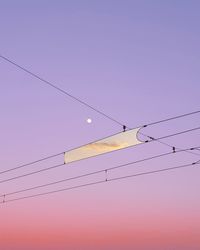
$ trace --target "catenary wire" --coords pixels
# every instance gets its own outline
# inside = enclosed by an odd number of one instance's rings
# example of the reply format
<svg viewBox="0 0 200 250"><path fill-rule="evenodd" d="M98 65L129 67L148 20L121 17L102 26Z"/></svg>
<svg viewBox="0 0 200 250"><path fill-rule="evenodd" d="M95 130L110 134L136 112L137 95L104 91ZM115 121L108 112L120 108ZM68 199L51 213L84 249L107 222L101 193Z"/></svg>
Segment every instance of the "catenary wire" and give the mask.
<svg viewBox="0 0 200 250"><path fill-rule="evenodd" d="M3 174L16 170L18 170L18 169L26 167L40 162L44 161L48 159L54 158L61 155L64 155L64 152L56 154L49 156L45 157L35 161L30 162L26 164L21 165L16 167L5 170L0 172L0 175Z"/></svg>
<svg viewBox="0 0 200 250"><path fill-rule="evenodd" d="M25 177L39 173L54 169L65 165L67 164L63 163L61 164L60 164L46 168L45 168L38 170L25 174L17 176L3 180L0 181L0 183L2 183L14 180ZM186 131L179 132L165 136L155 139L151 139L150 141L145 141L148 142L155 142L153 141L158 140L164 137L164 138L168 138L179 135L181 134L190 132L195 130L200 129L200 127L196 128L195 128L188 130L184 130ZM190 152L190 150L182 150L185 152ZM194 152L194 154L199 156L199 154L195 154ZM116 151L120 150L119 148L118 150L114 150ZM128 146L131 147L133 146ZM178 149L181 150L183 149ZM106 152L109 153L111 152ZM104 154L106 154L105 152Z"/></svg>
<svg viewBox="0 0 200 250"><path fill-rule="evenodd" d="M1 58L13 65L25 72L41 81L47 85L55 89L65 95L69 97L87 107L100 114L101 115L114 122L121 126L125 125L123 124L112 117L108 115L96 108L92 106L86 102L77 97L76 97L68 92L57 86L53 83L49 81L48 81L36 74L32 72L24 67L23 67L6 57L2 55L0 55Z"/></svg>
<svg viewBox="0 0 200 250"><path fill-rule="evenodd" d="M198 127L190 129L175 133L175 134L172 135L175 136L190 132L197 130L199 130L200 128L200 127ZM160 140L165 139L171 137L171 135L167 135L165 136L159 137L158 139Z"/></svg>
<svg viewBox="0 0 200 250"><path fill-rule="evenodd" d="M1 201L0 204L17 201L41 196L48 195L65 191L90 186L102 183L110 182L120 180L146 175L154 174L173 170L180 169L193 166L199 164L198 162L191 162L193 163L178 166L161 169L150 171L143 172L135 174L118 177L109 179L106 179L99 181L92 182L80 185L70 187L66 188L59 189L51 191L39 193L31 195L21 197L12 199L6 200Z"/></svg>
<svg viewBox="0 0 200 250"><path fill-rule="evenodd" d="M199 110L192 112L183 114L181 115L176 116L165 119L160 120L158 121L152 122L146 125L143 126L145 127L146 126L150 126L165 122L171 121L172 120L181 118L185 117L189 115L193 115L199 113L200 113L200 110Z"/></svg>
<svg viewBox="0 0 200 250"><path fill-rule="evenodd" d="M52 83L48 81L36 74L32 72L26 68L13 61L7 57L0 55L0 57L9 63L20 69L34 77L38 79L44 83L48 85L66 95L77 101L83 105L84 105L100 114L116 123L119 125L124 127L128 129L131 129L115 119L103 112L95 108L89 104L74 96ZM176 119L188 116L188 115L192 115L196 114L200 112L200 110L198 110L196 111L184 114L169 118L153 122L143 126L144 127L157 124L164 122L167 122ZM34 164L34 162L30 164L24 164L24 166L20 166L14 169L11 169L7 171L7 172L33 164ZM158 142L162 144L172 148L172 146L162 141L157 139ZM194 152L190 152L190 151L187 153L195 154ZM38 162L37 160L35 163ZM39 160L40 161L44 159Z"/></svg>
<svg viewBox="0 0 200 250"><path fill-rule="evenodd" d="M159 143L168 147L173 148L176 150L178 149L178 150L182 149L176 146L177 147L175 147L170 144L169 144L160 140L164 139L169 137L167 135L166 137L164 136L165 137L155 138L153 137L143 133L139 131L138 133L142 135L147 137L148 138L152 141L155 141ZM184 152L191 154L200 156L200 154L198 153L192 152L187 150ZM176 135L182 134L182 132L178 133ZM193 130L189 131L188 129L188 132L190 132ZM185 130L184 133L186 132ZM196 150L198 150L197 148Z"/></svg>
<svg viewBox="0 0 200 250"><path fill-rule="evenodd" d="M24 168L31 165L44 161L48 159L56 157L65 153L66 152L68 152L73 149L69 149L71 150L67 150L67 151L55 154L45 157L39 159L25 164L20 165L16 167L1 171L0 174L0 175L6 173L23 168ZM163 139L168 137L154 138L149 136L139 131L138 133L149 138L150 140L157 141L171 148L174 147L164 142L161 142L160 139ZM177 119L184 116L189 115L200 112L200 111L196 111L196 112L189 113L182 115L177 118L176 117L172 117L166 120L168 120ZM197 155L199 155L199 154L192 152L189 151L189 153ZM109 136L105 137L107 138L111 136ZM145 126L141 126L141 128L143 127ZM145 127L147 126L146 124ZM161 122L160 120L159 122ZM165 122L164 120L163 122ZM183 133L182 131L181 133ZM110 135L112 136L114 135ZM104 137L103 139L105 139ZM101 140L100 138L99 140ZM85 145L87 145L86 143Z"/></svg>
<svg viewBox="0 0 200 250"><path fill-rule="evenodd" d="M0 181L0 183L3 183L14 180L25 177L39 173L50 170L66 165L69 165L67 164L64 163L60 164L46 168L41 169L36 171L31 172L21 175L16 176L11 178L5 179ZM200 129L200 127L196 127L198 128L195 128L179 132L165 136L158 138L158 139L174 137L175 136L186 133ZM154 140L149 140L151 141L145 141L149 143L151 142L154 142ZM103 155L104 154L111 153L109 152L105 153L101 154ZM130 147L126 147L129 148L133 146L128 146ZM118 150L114 150L116 151L120 150L119 148Z"/></svg>
<svg viewBox="0 0 200 250"><path fill-rule="evenodd" d="M124 126L123 124L110 116L109 116L103 112L102 112L85 102L74 96L50 82L33 73L25 68L7 58L1 55L0 56L0 57L19 68L29 74L52 87L58 91L68 96L91 109L92 109L105 117L109 119L122 126ZM10 169L0 172L0 174L6 173L11 171L16 170L20 168L34 164L57 156L62 154L64 153L60 153L55 155L54 155L43 158L39 160L33 161L33 162L22 165L21 166ZM144 127L161 123L161 122L165 122L184 117L188 115L189 114L185 114L171 118L165 119L155 122L149 123L149 124L144 126ZM157 138L158 139L153 138L153 140L158 141L158 142L170 147L172 147L172 146L166 143L161 141L163 139L168 138L168 136L163 136L165 137ZM61 164L59 165L55 166L45 169L47 170L64 165L65 164ZM191 112L190 115L192 115L200 112L200 111L194 111L196 112ZM187 150L183 150L189 153L195 154L196 153ZM32 174L31 172L30 174L26 174L20 177L23 177ZM151 139L153 137L143 134L144 135ZM182 132L178 133L176 134L178 135L184 133ZM193 129L186 132L189 132L197 129ZM39 173L40 171L41 170L37 171ZM15 179L15 176L14 178L11 179ZM178 149L177 146L176 149Z"/></svg>
<svg viewBox="0 0 200 250"><path fill-rule="evenodd" d="M0 54L0 58L1 58L11 64L18 68L34 77L48 85L60 92L75 100L76 101L100 114L116 123L121 126L122 126L126 125L122 123L108 115L94 107L71 94L57 86L49 81L48 81L36 74L32 72L26 68L20 65L7 57ZM169 121L180 118L190 115L194 115L195 114L200 113L200 110L184 114L169 118L158 121L153 122L143 126L148 126L158 124L160 123ZM128 128L127 125L126 127Z"/></svg>
<svg viewBox="0 0 200 250"><path fill-rule="evenodd" d="M105 172L112 171L117 169L135 165L135 164L151 160L156 159L173 154L183 152L187 150L194 150L199 147L192 147L194 148L190 148L179 150L174 152L170 152L157 155L139 160L135 161L129 162L128 163L112 167L101 170L96 171L80 175L52 182L40 185L15 191L9 193L1 194L0 197L5 197L16 194L41 188L50 186L65 182L77 179L79 179L93 175L94 175Z"/></svg>
<svg viewBox="0 0 200 250"><path fill-rule="evenodd" d="M50 167L41 169L39 170L24 174L9 178L4 180L0 180L0 183L3 183L15 180L21 178L36 174L46 171L61 167L67 164L63 163L62 164L58 164Z"/></svg>

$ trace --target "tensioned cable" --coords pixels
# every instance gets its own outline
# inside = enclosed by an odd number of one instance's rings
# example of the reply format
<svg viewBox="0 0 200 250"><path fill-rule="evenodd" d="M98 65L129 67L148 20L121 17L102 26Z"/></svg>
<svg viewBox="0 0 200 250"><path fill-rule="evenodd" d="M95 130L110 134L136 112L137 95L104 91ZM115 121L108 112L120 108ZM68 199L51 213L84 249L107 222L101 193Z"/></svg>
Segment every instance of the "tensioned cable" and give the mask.
<svg viewBox="0 0 200 250"><path fill-rule="evenodd" d="M24 168L24 167L28 166L44 161L48 159L54 158L63 154L64 156L64 152L56 154L50 156L39 159L40 160L33 161L29 163L21 165L20 166L5 170L0 172L0 175L5 173L20 169L20 168Z"/></svg>
<svg viewBox="0 0 200 250"><path fill-rule="evenodd" d="M120 122L110 116L99 110L95 108L89 104L74 96L54 84L53 83L46 80L22 66L18 64L10 59L2 55L0 55L0 57L11 64L27 73L36 78L55 89L60 92L77 101L83 105L84 105L100 114L118 124L122 126L126 129L126 128L131 129L129 128ZM161 123L184 117L190 115L198 114L200 111L199 109L198 111L196 111L188 113L173 117L150 123L146 125L142 126L145 127ZM18 169L29 165L34 164L34 162L32 163L24 164L24 166L20 166L14 169ZM164 145L168 146L172 148L172 146L159 140L156 140L160 143ZM193 152L187 152L189 153L196 154ZM37 161L36 162L45 160L43 159ZM9 170L6 172L12 171L12 170L13 169ZM142 134L146 136L148 135Z"/></svg>
<svg viewBox="0 0 200 250"><path fill-rule="evenodd" d="M54 185L65 182L77 179L79 179L93 175L95 175L97 174L115 170L121 168L127 167L128 166L132 166L135 164L151 160L159 158L173 154L183 152L187 150L193 150L200 147L193 147L195 148L190 148L179 150L175 152L171 152L165 153L150 157L135 161L120 165L108 168L101 170L96 171L80 175L56 181L32 187L23 189L16 191L11 192L0 195L0 197L5 197L16 194L20 193L37 189Z"/></svg>
<svg viewBox="0 0 200 250"><path fill-rule="evenodd" d="M165 145L175 150L179 150L182 148L176 147L178 146L174 147L173 146L168 144L168 143L163 142L159 140L155 140L157 139L154 140L161 144ZM193 152L189 151L184 151L187 153L195 155L200 156L200 154L198 153ZM197 150L199 149L194 149Z"/></svg>
<svg viewBox="0 0 200 250"><path fill-rule="evenodd" d="M161 144L171 148L174 150L181 150L181 148L177 147L175 147L165 142L161 141L161 140L166 138L167 137L155 138L153 137L143 133L139 131L138 132L138 133L144 136L145 136L151 140L155 141ZM200 154L194 152L188 151L184 151L187 153L200 156ZM195 150L200 150L196 148Z"/></svg>
<svg viewBox="0 0 200 250"><path fill-rule="evenodd" d="M44 79L27 69L18 64L6 57L2 55L0 55L1 58L12 64L22 70L36 78L54 88L59 91L63 93L86 106L105 116L115 122L116 122L122 126L124 126L122 123L117 121L111 117L93 107L87 103L84 102L78 98L73 96L64 90L58 87L54 84ZM144 127L157 124L163 122L171 121L171 120L184 117L188 115L192 115L200 112L200 111L195 111L190 113L181 115L174 117L169 118L154 122L153 122L149 124L144 126ZM170 146L171 148L171 145L167 145Z"/></svg>
<svg viewBox="0 0 200 250"><path fill-rule="evenodd" d="M147 124L148 125L144 125L144 127L147 126L155 125L160 123L167 122L172 120L181 118L185 117L189 115L193 115L199 113L200 111L199 109L198 111L196 111L184 114L169 118L160 120L161 121L157 121Z"/></svg>
<svg viewBox="0 0 200 250"><path fill-rule="evenodd" d="M7 182L21 178L25 177L39 173L50 170L66 165L67 164L63 163L61 164L56 165L46 168L45 168L35 171L21 175L20 175L10 178L3 180L0 181L0 183L4 183Z"/></svg>
<svg viewBox="0 0 200 250"><path fill-rule="evenodd" d="M108 115L94 107L78 98L72 95L66 91L57 86L53 83L49 81L48 81L36 74L32 72L26 68L13 61L7 57L4 56L0 54L0 58L1 58L18 68L34 77L48 85L60 92L64 94L78 102L87 107L93 110L107 118L120 125L121 126L123 126L126 125L120 122ZM146 126L154 125L159 123L164 122L170 121L175 119L184 117L190 115L196 114L200 112L200 110L185 114L183 114L178 116L165 119L147 124Z"/></svg>
<svg viewBox="0 0 200 250"><path fill-rule="evenodd" d="M45 168L28 173L21 175L20 175L10 178L3 180L0 181L0 183L2 183L14 180L25 177L39 173L50 170L66 165L69 165L64 163L63 163L61 164L60 164L46 168ZM165 136L158 138L153 140L153 139L149 141L145 141L148 142L153 142L153 141L165 138L168 138L176 136L182 134L197 130L199 130L200 128L200 127L196 127L198 128L195 128L179 132ZM191 151L185 150L182 151L189 152ZM128 146L130 147L126 147L129 148L133 146ZM108 153L103 153L106 154L111 152L106 152ZM118 150L114 150L116 151L120 150L119 148ZM197 154L198 156L200 155L198 154ZM10 171L12 170L11 168ZM9 171L8 169L7 172Z"/></svg>
<svg viewBox="0 0 200 250"><path fill-rule="evenodd" d="M175 136L186 133L191 132L197 130L199 130L200 128L200 127L195 127L197 128L190 129L175 133L175 134L172 135ZM165 135L167 136L163 136L156 139L155 140L160 140L165 139L171 137L171 135ZM152 139L153 141L154 139L155 138Z"/></svg>
<svg viewBox="0 0 200 250"><path fill-rule="evenodd" d="M108 115L96 108L92 106L86 102L74 96L68 92L55 85L55 84L51 82L46 80L38 75L32 72L24 67L23 67L6 57L2 55L0 55L0 59L1 58L13 65L25 72L41 81L51 87L62 93L85 106L100 114L101 115L114 122L121 126L124 126L124 124L123 124L112 117Z"/></svg>
<svg viewBox="0 0 200 250"><path fill-rule="evenodd" d="M66 188L59 189L51 191L39 193L31 195L21 197L8 200L3 200L0 204L17 201L26 199L36 197L53 194L56 193L79 188L90 186L102 183L110 182L114 181L121 180L129 178L137 177L145 175L154 174L163 172L170 171L174 170L188 167L193 166L198 164L200 164L196 162L192 162L192 163L184 165L182 165L174 167L167 168L150 171L143 172L135 174L118 177L114 178L108 179L107 178L103 180L94 182L90 182L85 184L74 186Z"/></svg>

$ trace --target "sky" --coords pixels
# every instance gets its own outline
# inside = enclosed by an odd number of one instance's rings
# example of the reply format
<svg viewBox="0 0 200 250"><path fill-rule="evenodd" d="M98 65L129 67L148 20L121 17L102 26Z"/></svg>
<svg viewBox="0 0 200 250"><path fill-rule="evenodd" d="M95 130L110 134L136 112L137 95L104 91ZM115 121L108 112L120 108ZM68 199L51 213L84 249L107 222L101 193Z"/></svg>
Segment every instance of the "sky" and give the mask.
<svg viewBox="0 0 200 250"><path fill-rule="evenodd" d="M0 54L5 56L73 95L131 128L136 128L152 122L182 114L199 110L200 76L200 52L199 48L200 40L200 2L195 0L156 1L102 0L46 1L0 0ZM62 250L66 249L81 250L195 250L200 249L200 231L199 166L195 166L182 169L99 184L19 201L0 204L0 249L7 250ZM54 154L72 149L123 131L121 126L46 85L0 58L0 149L0 172ZM6 193L124 164L159 154L171 152L172 148L156 141L68 164L48 171L7 182L1 181L64 162L63 155L0 176L0 195ZM108 172L106 178L116 178L122 176L192 163L200 159L198 155L182 152ZM141 132L156 138L199 126L199 114L142 128ZM16 198L41 192L46 192L105 179L105 172L99 175L62 183L52 186L13 195L5 199ZM182 149L199 146L200 133L196 131L165 139L161 141ZM92 123L87 123L88 118L92 118ZM140 134L139 139L146 140Z"/></svg>

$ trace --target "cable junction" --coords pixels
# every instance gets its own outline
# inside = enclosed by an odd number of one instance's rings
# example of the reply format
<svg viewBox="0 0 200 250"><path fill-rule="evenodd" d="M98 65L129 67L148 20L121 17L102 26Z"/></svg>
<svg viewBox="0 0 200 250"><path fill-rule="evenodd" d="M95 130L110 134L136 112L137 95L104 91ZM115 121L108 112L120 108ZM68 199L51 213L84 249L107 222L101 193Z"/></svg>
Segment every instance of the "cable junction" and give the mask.
<svg viewBox="0 0 200 250"><path fill-rule="evenodd" d="M69 150L45 157L42 158L28 163L27 164L23 164L19 166L5 170L4 170L0 172L0 175L10 172L27 167L28 166L41 162L51 158L54 158L58 156L63 155L68 152L74 149L71 149ZM182 134L191 132L200 129L200 127L196 127L198 128L194 128L186 130L169 135L164 136L157 138L150 137L144 134L145 133L137 132L140 133L142 135L146 136L151 140L147 140L146 143L157 141L161 143L165 144L164 142L160 142L161 139L165 139L168 138ZM30 174L27 174L27 176L32 174L41 172L45 171L65 165L63 164L59 164L59 166L56 165L46 169L42 169L34 172ZM199 154L197 153L191 152L187 150L186 152L199 156ZM168 144L166 145L170 147L171 148L173 148L174 147ZM180 148L176 148L180 150L182 149ZM105 138L101 138L104 139L106 139ZM194 149L197 150L197 148ZM14 179L16 178L14 177L13 177ZM93 143L96 141L92 142ZM109 137L105 137L107 138ZM85 145L87 145L86 143ZM131 145L130 147L132 147ZM116 151L118 151L117 149ZM1 184L1 180L0 182ZM4 182L3 180L2 182Z"/></svg>
<svg viewBox="0 0 200 250"><path fill-rule="evenodd" d="M123 123L115 119L111 116L106 114L106 113L101 111L95 107L84 101L52 83L52 82L48 81L24 67L4 56L0 54L0 58L1 58L11 64L47 85L53 88L57 91L92 110L108 119L121 126L124 132L131 129ZM163 136L158 138L154 138L141 132L138 132L142 135L147 137L149 139L145 142L151 142L156 141L171 148L172 149L171 153L166 153L168 154L180 152L186 152L191 154L200 155L191 151L192 150L199 150L198 148L182 149L179 148L164 142L161 140L168 138L190 132L200 129L200 127L196 128L190 129L184 131L178 132L174 134ZM108 171L111 171L111 169L107 169L103 170L105 172L106 176L105 180L99 182L93 183L89 183L84 185L68 188L71 189L78 188L80 187L92 185L105 182L117 180L125 178L134 177L141 175L161 172L193 165L198 164L200 161L191 164L177 167L159 170L156 170L152 172L141 173L139 174L112 179L108 179L107 174ZM0 172L0 175L32 165L46 160L52 158L54 158L67 152L67 151L60 153L48 156L10 169L5 170ZM193 112L187 113L180 115L153 122L142 126L137 126L143 128L170 121L193 115L200 113L200 110L198 110ZM2 183L14 180L20 178L28 176L45 171L63 166L64 164L59 164L54 166L25 174L0 181ZM19 199L23 199L52 193L57 192L63 191L69 189L64 189L62 190L58 190L51 192L44 193L20 198ZM2 195L4 201L1 203L18 200L18 199L8 200L6 202L6 195ZM135 163L128 163L123 165L112 168L115 169L127 165L133 164ZM42 185L42 187L46 185L52 185L56 182ZM35 189L40 187L36 186L29 189L30 190ZM15 192L23 192L26 190L20 190ZM67 180L61 180L62 182ZM91 175L95 173L90 173ZM78 178L77 176L73 178ZM154 157L160 157L159 156ZM8 195L12 194L7 194Z"/></svg>
<svg viewBox="0 0 200 250"><path fill-rule="evenodd" d="M35 78L39 80L45 84L53 88L63 94L69 97L83 105L89 108L117 124L121 126L122 126L124 132L126 129L126 128L130 129L130 128L121 122L117 120L103 112L77 97L76 97L68 92L59 87L55 84L51 82L46 80L37 74L36 74L32 72L28 69L20 65L7 57L0 54L0 58L1 58L14 66L30 75ZM184 114L169 118L154 122L144 125L142 126L146 127L152 125L158 124L163 122L167 122L172 120L185 117L189 115L193 115L199 113L200 113L200 109L196 111Z"/></svg>
<svg viewBox="0 0 200 250"><path fill-rule="evenodd" d="M4 60L13 65L19 69L25 72L35 78L39 80L45 84L53 88L63 94L69 97L75 101L85 106L101 115L119 125L123 127L125 125L123 124L117 120L103 112L96 108L84 101L77 97L76 97L68 92L57 86L53 83L49 81L46 80L38 75L34 73L22 66L21 66L8 58L2 55L0 55L0 58L4 59Z"/></svg>
<svg viewBox="0 0 200 250"><path fill-rule="evenodd" d="M3 180L0 181L0 183L2 183L18 179L24 177L25 177L39 173L50 170L61 167L67 164L63 163L61 164L56 165L46 168L45 168L28 173L21 175L10 178ZM158 140L164 138L168 138L176 136L181 134L188 133L192 131L199 130L200 128L200 127L199 127L183 131L168 135L160 137L159 138L148 141L147 141L148 143L153 142L156 140ZM13 168L0 172L0 175L6 173L6 172L10 172L15 170L26 166L26 164L23 164L23 165ZM185 152L190 152L190 150L186 149L188 150L182 150ZM27 166L28 166L35 163L28 163ZM103 153L106 154L111 152L106 152L108 153ZM126 147L128 148L132 147L131 145L130 147ZM193 150L195 149L197 148L193 148ZM71 151L69 150L70 151L65 151L67 152ZM117 151L121 149L116 150ZM181 150L182 149L178 150L181 151ZM192 151L191 153L193 153ZM59 155L58 153L57 155ZM198 153L197 155L199 155Z"/></svg>

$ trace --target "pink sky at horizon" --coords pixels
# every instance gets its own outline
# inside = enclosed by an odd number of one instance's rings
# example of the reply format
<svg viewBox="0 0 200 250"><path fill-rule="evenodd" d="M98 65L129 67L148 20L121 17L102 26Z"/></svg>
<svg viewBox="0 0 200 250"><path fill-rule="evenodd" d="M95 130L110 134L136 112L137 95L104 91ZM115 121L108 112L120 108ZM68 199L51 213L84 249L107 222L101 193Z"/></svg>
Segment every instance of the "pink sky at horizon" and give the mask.
<svg viewBox="0 0 200 250"><path fill-rule="evenodd" d="M136 208L137 213L134 217L134 213L125 216L126 211L122 211L114 212L110 217L110 209L107 210L108 215L104 214L105 210L91 211L87 211L87 206L83 206L81 215L77 208L73 210L73 203L69 208L69 213L65 208L60 209L54 204L46 215L44 209L38 208L34 211L35 215L33 218L33 211L24 211L22 220L20 211L16 211L15 218L17 219L9 221L6 217L2 222L5 228L1 233L0 239L2 246L14 245L17 247L26 247L30 246L43 249L47 249L51 246L64 248L69 247L76 249L88 249L96 247L100 249L108 248L113 249L117 248L122 249L134 249L139 248L146 249L152 245L155 249L164 248L170 248L176 245L178 247L194 248L199 246L200 242L199 237L200 227L196 220L199 219L199 215L194 213L185 218L185 213L181 214L179 209L175 212L173 209L166 211L166 217L162 208L158 209L143 209L139 215ZM43 215L42 221L38 222L38 215ZM62 216L55 216L55 213L60 213ZM64 214L66 220L61 221ZM38 228L38 223L40 223L40 228ZM19 208L20 205L14 205ZM102 211L104 215L102 220ZM84 212L84 218L81 216ZM95 208L94 204L91 209ZM152 203L153 207L156 204Z"/></svg>

